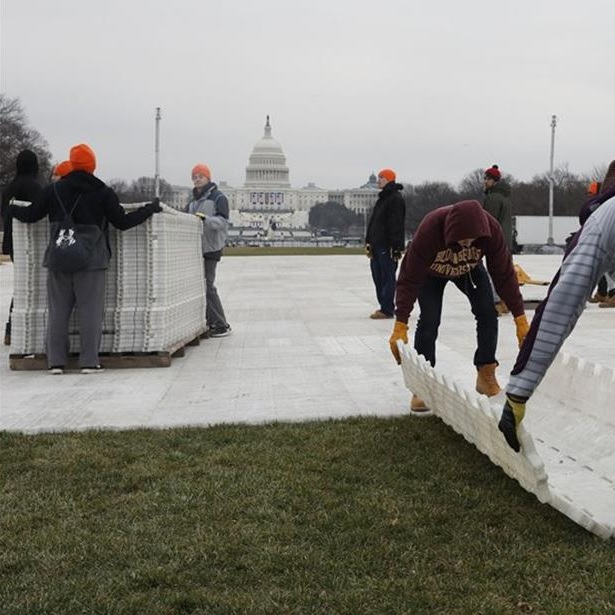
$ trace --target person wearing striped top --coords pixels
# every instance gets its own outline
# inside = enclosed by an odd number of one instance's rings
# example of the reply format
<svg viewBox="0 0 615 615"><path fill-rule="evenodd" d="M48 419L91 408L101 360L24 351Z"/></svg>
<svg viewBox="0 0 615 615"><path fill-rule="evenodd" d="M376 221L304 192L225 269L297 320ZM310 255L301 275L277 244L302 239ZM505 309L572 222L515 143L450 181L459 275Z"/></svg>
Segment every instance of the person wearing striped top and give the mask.
<svg viewBox="0 0 615 615"><path fill-rule="evenodd" d="M563 263L552 281L546 298L537 309L528 333L520 349L506 389L506 400L498 426L510 447L518 452L521 448L517 435L517 428L525 414L525 405L542 380L564 342L573 330L596 284L605 273L612 275L615 271L615 183L595 201L596 206L581 228L569 244Z"/></svg>

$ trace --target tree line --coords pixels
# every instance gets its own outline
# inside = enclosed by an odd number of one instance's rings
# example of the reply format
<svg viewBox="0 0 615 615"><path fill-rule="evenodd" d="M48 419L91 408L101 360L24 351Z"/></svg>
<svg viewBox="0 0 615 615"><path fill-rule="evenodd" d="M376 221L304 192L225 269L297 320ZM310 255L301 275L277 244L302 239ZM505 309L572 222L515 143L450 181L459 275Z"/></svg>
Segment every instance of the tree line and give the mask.
<svg viewBox="0 0 615 615"><path fill-rule="evenodd" d="M49 178L53 164L52 156L47 142L39 132L30 126L22 105L19 99L0 94L0 188L4 188L13 178L15 171L15 160L20 150L30 149L38 155L41 178ZM406 203L406 233L412 234L426 213L438 207L466 199L483 200L483 169L475 169L467 174L457 186L441 181L424 182L417 185L405 184L403 193ZM554 214L560 216L575 216L584 200L589 182L601 180L605 176L607 164L586 174L573 174L564 163L553 172L554 194ZM360 235L364 233L366 216L353 212L340 203L331 201L314 205L309 212L309 223L312 230L340 234ZM548 215L549 172L533 176L532 181L518 181L511 175L504 175L502 181L506 181L511 187L511 202L513 215ZM107 184L115 190L121 202L142 202L151 199L154 192L154 178L142 177L129 182L121 179L113 179ZM171 200L172 186L162 178L159 183L161 199L165 201ZM374 192L374 204L378 196Z"/></svg>
<svg viewBox="0 0 615 615"><path fill-rule="evenodd" d="M412 235L425 215L436 208L454 203L462 200L475 199L482 202L484 198L483 169L476 169L466 174L457 187L447 182L436 181L424 182L418 185L404 184L403 194L406 204L406 215L405 226L407 234ZM569 171L568 166L564 164L555 169L553 174L554 194L554 216L577 216L581 206L587 198L587 189L591 181L600 181L606 173L607 165L594 168L589 174L575 174ZM511 188L510 200L513 216L548 215L549 173L536 175L529 181L516 180L512 175L504 175L501 181L509 184ZM334 234L355 235L363 235L369 215L356 214L340 203L328 202L314 205L310 210L309 223L313 230L326 230ZM374 204L378 197L374 192Z"/></svg>

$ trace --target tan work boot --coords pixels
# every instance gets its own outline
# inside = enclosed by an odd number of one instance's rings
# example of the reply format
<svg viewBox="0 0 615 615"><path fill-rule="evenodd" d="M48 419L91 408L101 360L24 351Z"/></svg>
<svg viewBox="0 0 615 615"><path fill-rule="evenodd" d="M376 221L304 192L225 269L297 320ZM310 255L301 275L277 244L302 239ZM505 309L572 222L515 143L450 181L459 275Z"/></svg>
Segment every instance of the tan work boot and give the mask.
<svg viewBox="0 0 615 615"><path fill-rule="evenodd" d="M374 311L369 317L372 319L390 319L394 317L392 315L388 315L379 310Z"/></svg>
<svg viewBox="0 0 615 615"><path fill-rule="evenodd" d="M496 379L495 370L497 366L497 363L484 365L478 368L476 387L476 391L489 397L495 396L500 393L501 389Z"/></svg>
<svg viewBox="0 0 615 615"><path fill-rule="evenodd" d="M602 308L615 308L615 295L612 295L614 296L608 297L603 301L599 303L599 307Z"/></svg>
<svg viewBox="0 0 615 615"><path fill-rule="evenodd" d="M591 297L588 300L589 303L601 303L606 301L608 297L597 292Z"/></svg>
<svg viewBox="0 0 615 615"><path fill-rule="evenodd" d="M418 395L413 394L410 403L410 413L421 414L429 413L430 409L426 405L424 401L417 396Z"/></svg>

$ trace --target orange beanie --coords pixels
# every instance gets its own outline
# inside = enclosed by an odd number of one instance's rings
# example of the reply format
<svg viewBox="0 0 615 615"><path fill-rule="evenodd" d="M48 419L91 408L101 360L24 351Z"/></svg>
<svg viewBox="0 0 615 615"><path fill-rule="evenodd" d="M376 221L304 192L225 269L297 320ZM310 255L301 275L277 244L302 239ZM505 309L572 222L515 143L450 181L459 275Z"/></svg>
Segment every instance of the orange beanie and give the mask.
<svg viewBox="0 0 615 615"><path fill-rule="evenodd" d="M54 168L52 174L60 177L61 178L70 173L73 169L72 163L68 160L66 160L57 164Z"/></svg>
<svg viewBox="0 0 615 615"><path fill-rule="evenodd" d="M390 182L392 182L396 180L396 176L395 172L391 169L383 169L378 173L378 177L381 177L385 179Z"/></svg>
<svg viewBox="0 0 615 615"><path fill-rule="evenodd" d="M70 161L73 170L82 170L89 173L93 173L96 167L96 157L94 151L86 144L79 144L72 147L70 151Z"/></svg>
<svg viewBox="0 0 615 615"><path fill-rule="evenodd" d="M207 179L211 181L211 172L209 167L206 164L200 163L194 166L191 173L193 177L197 174L204 175Z"/></svg>

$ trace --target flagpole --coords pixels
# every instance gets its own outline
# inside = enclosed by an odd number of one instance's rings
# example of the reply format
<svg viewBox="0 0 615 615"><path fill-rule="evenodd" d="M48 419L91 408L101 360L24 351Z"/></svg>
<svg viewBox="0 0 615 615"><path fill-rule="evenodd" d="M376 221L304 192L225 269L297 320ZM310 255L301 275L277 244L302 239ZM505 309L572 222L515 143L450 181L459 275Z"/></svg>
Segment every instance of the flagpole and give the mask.
<svg viewBox="0 0 615 615"><path fill-rule="evenodd" d="M155 197L160 197L160 184L159 161L159 131L161 115L160 111L160 107L156 107L155 126L155 170L154 185Z"/></svg>

